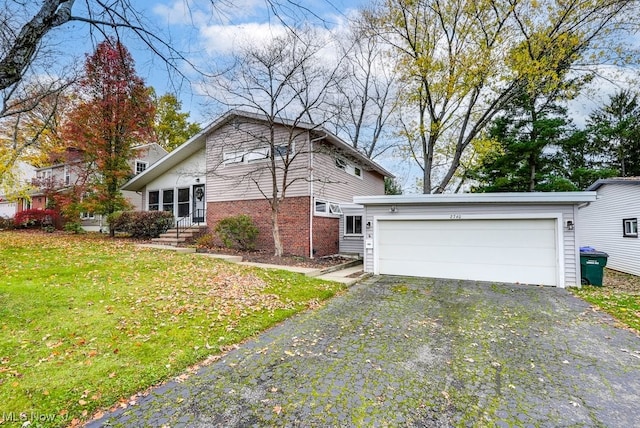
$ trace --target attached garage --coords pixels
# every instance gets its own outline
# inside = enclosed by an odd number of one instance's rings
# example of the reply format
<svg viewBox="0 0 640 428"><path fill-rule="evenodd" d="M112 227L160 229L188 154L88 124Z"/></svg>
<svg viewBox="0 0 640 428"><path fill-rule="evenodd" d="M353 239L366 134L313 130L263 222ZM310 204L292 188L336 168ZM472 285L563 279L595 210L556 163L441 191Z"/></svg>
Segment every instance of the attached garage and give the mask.
<svg viewBox="0 0 640 428"><path fill-rule="evenodd" d="M577 205L595 200L593 192L572 192L568 193L481 194L366 197L355 198L355 202L365 206L366 229L365 236L365 269L376 274L400 275L560 286L579 284L579 256L575 234Z"/></svg>

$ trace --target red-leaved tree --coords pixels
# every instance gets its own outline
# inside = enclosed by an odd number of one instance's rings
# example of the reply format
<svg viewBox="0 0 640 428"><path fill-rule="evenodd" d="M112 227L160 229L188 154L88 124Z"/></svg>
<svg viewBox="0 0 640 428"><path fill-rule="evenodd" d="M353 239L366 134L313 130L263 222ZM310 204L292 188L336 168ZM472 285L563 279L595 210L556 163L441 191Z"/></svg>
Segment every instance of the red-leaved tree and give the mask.
<svg viewBox="0 0 640 428"><path fill-rule="evenodd" d="M78 105L69 115L63 131L66 140L84 153L84 167L88 178L84 201L87 211L107 215L127 207L127 202L123 197L119 187L133 174L129 162L134 147L152 140L154 109L149 89L135 72L133 59L127 49L120 42L113 39L107 39L98 45L93 55L87 57L85 64L85 75L78 86L82 99Z"/></svg>

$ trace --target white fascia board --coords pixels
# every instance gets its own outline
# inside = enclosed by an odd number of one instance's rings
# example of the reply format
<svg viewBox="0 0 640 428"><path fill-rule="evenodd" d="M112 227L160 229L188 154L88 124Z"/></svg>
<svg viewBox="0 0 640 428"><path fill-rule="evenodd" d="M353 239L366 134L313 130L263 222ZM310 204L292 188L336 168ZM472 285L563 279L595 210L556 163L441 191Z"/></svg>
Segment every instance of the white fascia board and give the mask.
<svg viewBox="0 0 640 428"><path fill-rule="evenodd" d="M539 204L570 203L576 204L596 201L596 197L597 193L593 191L583 192L533 192L511 193L489 193L467 194L432 194L410 195L368 196L357 196L353 198L354 203L365 205L395 205L418 204L456 204L479 203L518 204L520 203Z"/></svg>

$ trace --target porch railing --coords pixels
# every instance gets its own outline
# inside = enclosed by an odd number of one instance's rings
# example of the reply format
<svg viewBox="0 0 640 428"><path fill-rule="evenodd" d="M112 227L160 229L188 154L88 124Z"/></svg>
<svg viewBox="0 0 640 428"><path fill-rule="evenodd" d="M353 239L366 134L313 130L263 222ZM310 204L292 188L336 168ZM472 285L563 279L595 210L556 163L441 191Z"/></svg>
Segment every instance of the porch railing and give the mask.
<svg viewBox="0 0 640 428"><path fill-rule="evenodd" d="M195 225L199 225L204 223L204 219L205 209L196 209L195 211L191 212L187 216L181 217L176 220L176 238L180 238L181 229L183 233L187 229ZM197 219L194 221L193 219Z"/></svg>

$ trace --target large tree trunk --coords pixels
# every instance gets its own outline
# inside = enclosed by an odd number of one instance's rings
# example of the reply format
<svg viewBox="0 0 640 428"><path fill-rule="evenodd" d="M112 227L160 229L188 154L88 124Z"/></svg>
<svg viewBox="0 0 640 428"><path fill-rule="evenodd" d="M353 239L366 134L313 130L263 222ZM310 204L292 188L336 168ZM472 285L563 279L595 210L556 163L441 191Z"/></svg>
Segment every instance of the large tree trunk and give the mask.
<svg viewBox="0 0 640 428"><path fill-rule="evenodd" d="M279 210L279 205L276 200L272 202L275 202L271 204L271 223L273 236L274 246L274 255L277 257L281 257L283 254L283 247L280 235L279 228L278 220Z"/></svg>

